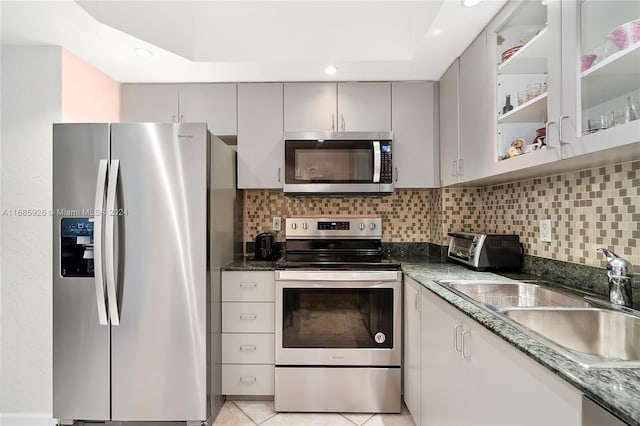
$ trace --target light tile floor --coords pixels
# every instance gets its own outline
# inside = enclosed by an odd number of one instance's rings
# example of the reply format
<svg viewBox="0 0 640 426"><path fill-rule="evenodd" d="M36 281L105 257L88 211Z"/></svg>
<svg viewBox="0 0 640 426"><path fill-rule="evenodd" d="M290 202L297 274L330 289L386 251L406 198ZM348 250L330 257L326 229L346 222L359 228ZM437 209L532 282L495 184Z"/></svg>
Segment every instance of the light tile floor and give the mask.
<svg viewBox="0 0 640 426"><path fill-rule="evenodd" d="M226 401L219 414L213 424L215 426L253 426L257 425L272 426L380 426L415 426L410 415L404 406L401 414L363 414L341 413L275 413L273 401Z"/></svg>

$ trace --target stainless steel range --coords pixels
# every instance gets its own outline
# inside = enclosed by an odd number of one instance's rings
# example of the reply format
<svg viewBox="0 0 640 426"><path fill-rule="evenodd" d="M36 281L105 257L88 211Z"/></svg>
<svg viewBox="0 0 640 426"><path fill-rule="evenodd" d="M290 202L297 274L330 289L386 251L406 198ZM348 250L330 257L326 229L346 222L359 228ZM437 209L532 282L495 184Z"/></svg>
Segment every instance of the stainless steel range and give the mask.
<svg viewBox="0 0 640 426"><path fill-rule="evenodd" d="M401 409L401 275L399 264L383 255L381 246L382 222L380 217L295 217L286 219L286 244L285 253L278 263L276 274L276 330L275 411L344 412L375 412L398 413Z"/></svg>

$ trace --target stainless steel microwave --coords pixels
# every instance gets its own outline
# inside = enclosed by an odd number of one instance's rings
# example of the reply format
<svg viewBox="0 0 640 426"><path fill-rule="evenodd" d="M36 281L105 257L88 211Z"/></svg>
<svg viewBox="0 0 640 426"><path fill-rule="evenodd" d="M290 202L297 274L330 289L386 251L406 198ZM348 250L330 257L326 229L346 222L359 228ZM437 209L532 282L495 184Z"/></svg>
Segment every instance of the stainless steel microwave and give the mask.
<svg viewBox="0 0 640 426"><path fill-rule="evenodd" d="M366 193L387 194L393 192L392 132L286 132L284 136L284 192L293 195L301 195L319 193L342 194L362 194Z"/></svg>

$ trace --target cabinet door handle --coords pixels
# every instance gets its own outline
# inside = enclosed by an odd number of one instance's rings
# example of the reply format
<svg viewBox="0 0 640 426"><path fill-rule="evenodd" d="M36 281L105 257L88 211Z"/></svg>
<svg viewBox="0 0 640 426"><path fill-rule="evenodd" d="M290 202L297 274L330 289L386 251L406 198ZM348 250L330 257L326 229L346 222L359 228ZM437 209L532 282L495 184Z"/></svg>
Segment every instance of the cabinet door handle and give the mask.
<svg viewBox="0 0 640 426"><path fill-rule="evenodd" d="M559 141L560 145L567 144L569 144L569 142L565 142L563 138L563 125L562 127L563 120L570 118L570 116L566 115L561 115L559 118L558 130L559 134Z"/></svg>
<svg viewBox="0 0 640 426"><path fill-rule="evenodd" d="M458 166L459 172L458 172L460 176L464 176L464 159L460 158L458 162Z"/></svg>
<svg viewBox="0 0 640 426"><path fill-rule="evenodd" d="M180 115L180 122L183 123L184 123L184 116L182 115Z"/></svg>
<svg viewBox="0 0 640 426"><path fill-rule="evenodd" d="M256 346L254 345L241 345L240 347L240 351L256 351Z"/></svg>
<svg viewBox="0 0 640 426"><path fill-rule="evenodd" d="M452 163L452 176L456 176L458 175L458 171L457 160L453 160Z"/></svg>
<svg viewBox="0 0 640 426"><path fill-rule="evenodd" d="M395 177L395 181L397 184L398 180L398 169L396 166L394 170Z"/></svg>
<svg viewBox="0 0 640 426"><path fill-rule="evenodd" d="M277 178L278 182L281 182L281 168L278 168L277 173Z"/></svg>
<svg viewBox="0 0 640 426"><path fill-rule="evenodd" d="M461 351L463 358L470 360L472 356L468 355L467 356L467 352L464 350L469 346L465 344L466 340L465 338L466 336L471 334L471 332L467 330L466 330L462 332L462 349Z"/></svg>
<svg viewBox="0 0 640 426"><path fill-rule="evenodd" d="M419 293L416 293L414 301L414 304L416 311L420 312L419 299Z"/></svg>
<svg viewBox="0 0 640 426"><path fill-rule="evenodd" d="M331 119L331 127L333 133L335 130L335 116L336 115L332 114Z"/></svg>
<svg viewBox="0 0 640 426"><path fill-rule="evenodd" d="M461 352L462 350L462 346L458 343L459 341L459 336L461 336L462 335L458 332L463 329L461 328L464 326L460 325L456 325L454 328L454 347L457 352Z"/></svg>
<svg viewBox="0 0 640 426"><path fill-rule="evenodd" d="M177 122L176 119L176 115L172 115L172 123L176 123Z"/></svg>
<svg viewBox="0 0 640 426"><path fill-rule="evenodd" d="M256 314L242 314L241 316L240 314L240 319L243 320L256 320L257 316Z"/></svg>
<svg viewBox="0 0 640 426"><path fill-rule="evenodd" d="M556 122L554 121L547 121L545 124L545 128L546 142L547 146L551 147L552 146L550 142L551 142L549 131L549 128L551 124L554 124L555 126Z"/></svg>
<svg viewBox="0 0 640 426"><path fill-rule="evenodd" d="M341 114L341 129L344 133L346 127L345 125L345 121L344 116L345 115Z"/></svg>
<svg viewBox="0 0 640 426"><path fill-rule="evenodd" d="M257 377L240 377L240 383L255 383L257 379L255 378Z"/></svg>
<svg viewBox="0 0 640 426"><path fill-rule="evenodd" d="M256 288L257 286L257 284L256 283L246 282L245 283L241 283L240 286L242 288Z"/></svg>

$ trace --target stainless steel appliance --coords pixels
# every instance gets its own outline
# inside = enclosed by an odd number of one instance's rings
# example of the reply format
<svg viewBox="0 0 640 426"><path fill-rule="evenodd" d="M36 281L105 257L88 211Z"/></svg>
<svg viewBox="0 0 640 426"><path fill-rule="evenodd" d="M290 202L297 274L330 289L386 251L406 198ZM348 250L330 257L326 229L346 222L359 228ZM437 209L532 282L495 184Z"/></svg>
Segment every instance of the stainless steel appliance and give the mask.
<svg viewBox="0 0 640 426"><path fill-rule="evenodd" d="M329 193L373 193L382 194L394 192L392 152L392 132L287 132L284 136L284 192L292 194Z"/></svg>
<svg viewBox="0 0 640 426"><path fill-rule="evenodd" d="M216 416L222 401L220 395L220 266L232 260L234 252L233 226L235 191L235 154L228 146L209 134L205 124L124 123L120 124L54 124L53 205L55 213L53 223L53 415L63 421L185 421L199 424Z"/></svg>
<svg viewBox="0 0 640 426"><path fill-rule="evenodd" d="M254 260L276 260L279 256L278 249L274 234L269 232L262 232L257 235L255 239L255 243Z"/></svg>
<svg viewBox="0 0 640 426"><path fill-rule="evenodd" d="M448 258L455 261L478 270L499 269L516 269L520 267L521 261L522 251L518 235L504 234L484 234L461 232L449 232L450 240L448 250Z"/></svg>
<svg viewBox="0 0 640 426"><path fill-rule="evenodd" d="M286 219L286 244L285 253L278 263L276 274L276 304L275 411L382 412L401 412L401 273L399 264L383 255L381 247L382 228L381 219L372 217L298 217Z"/></svg>

